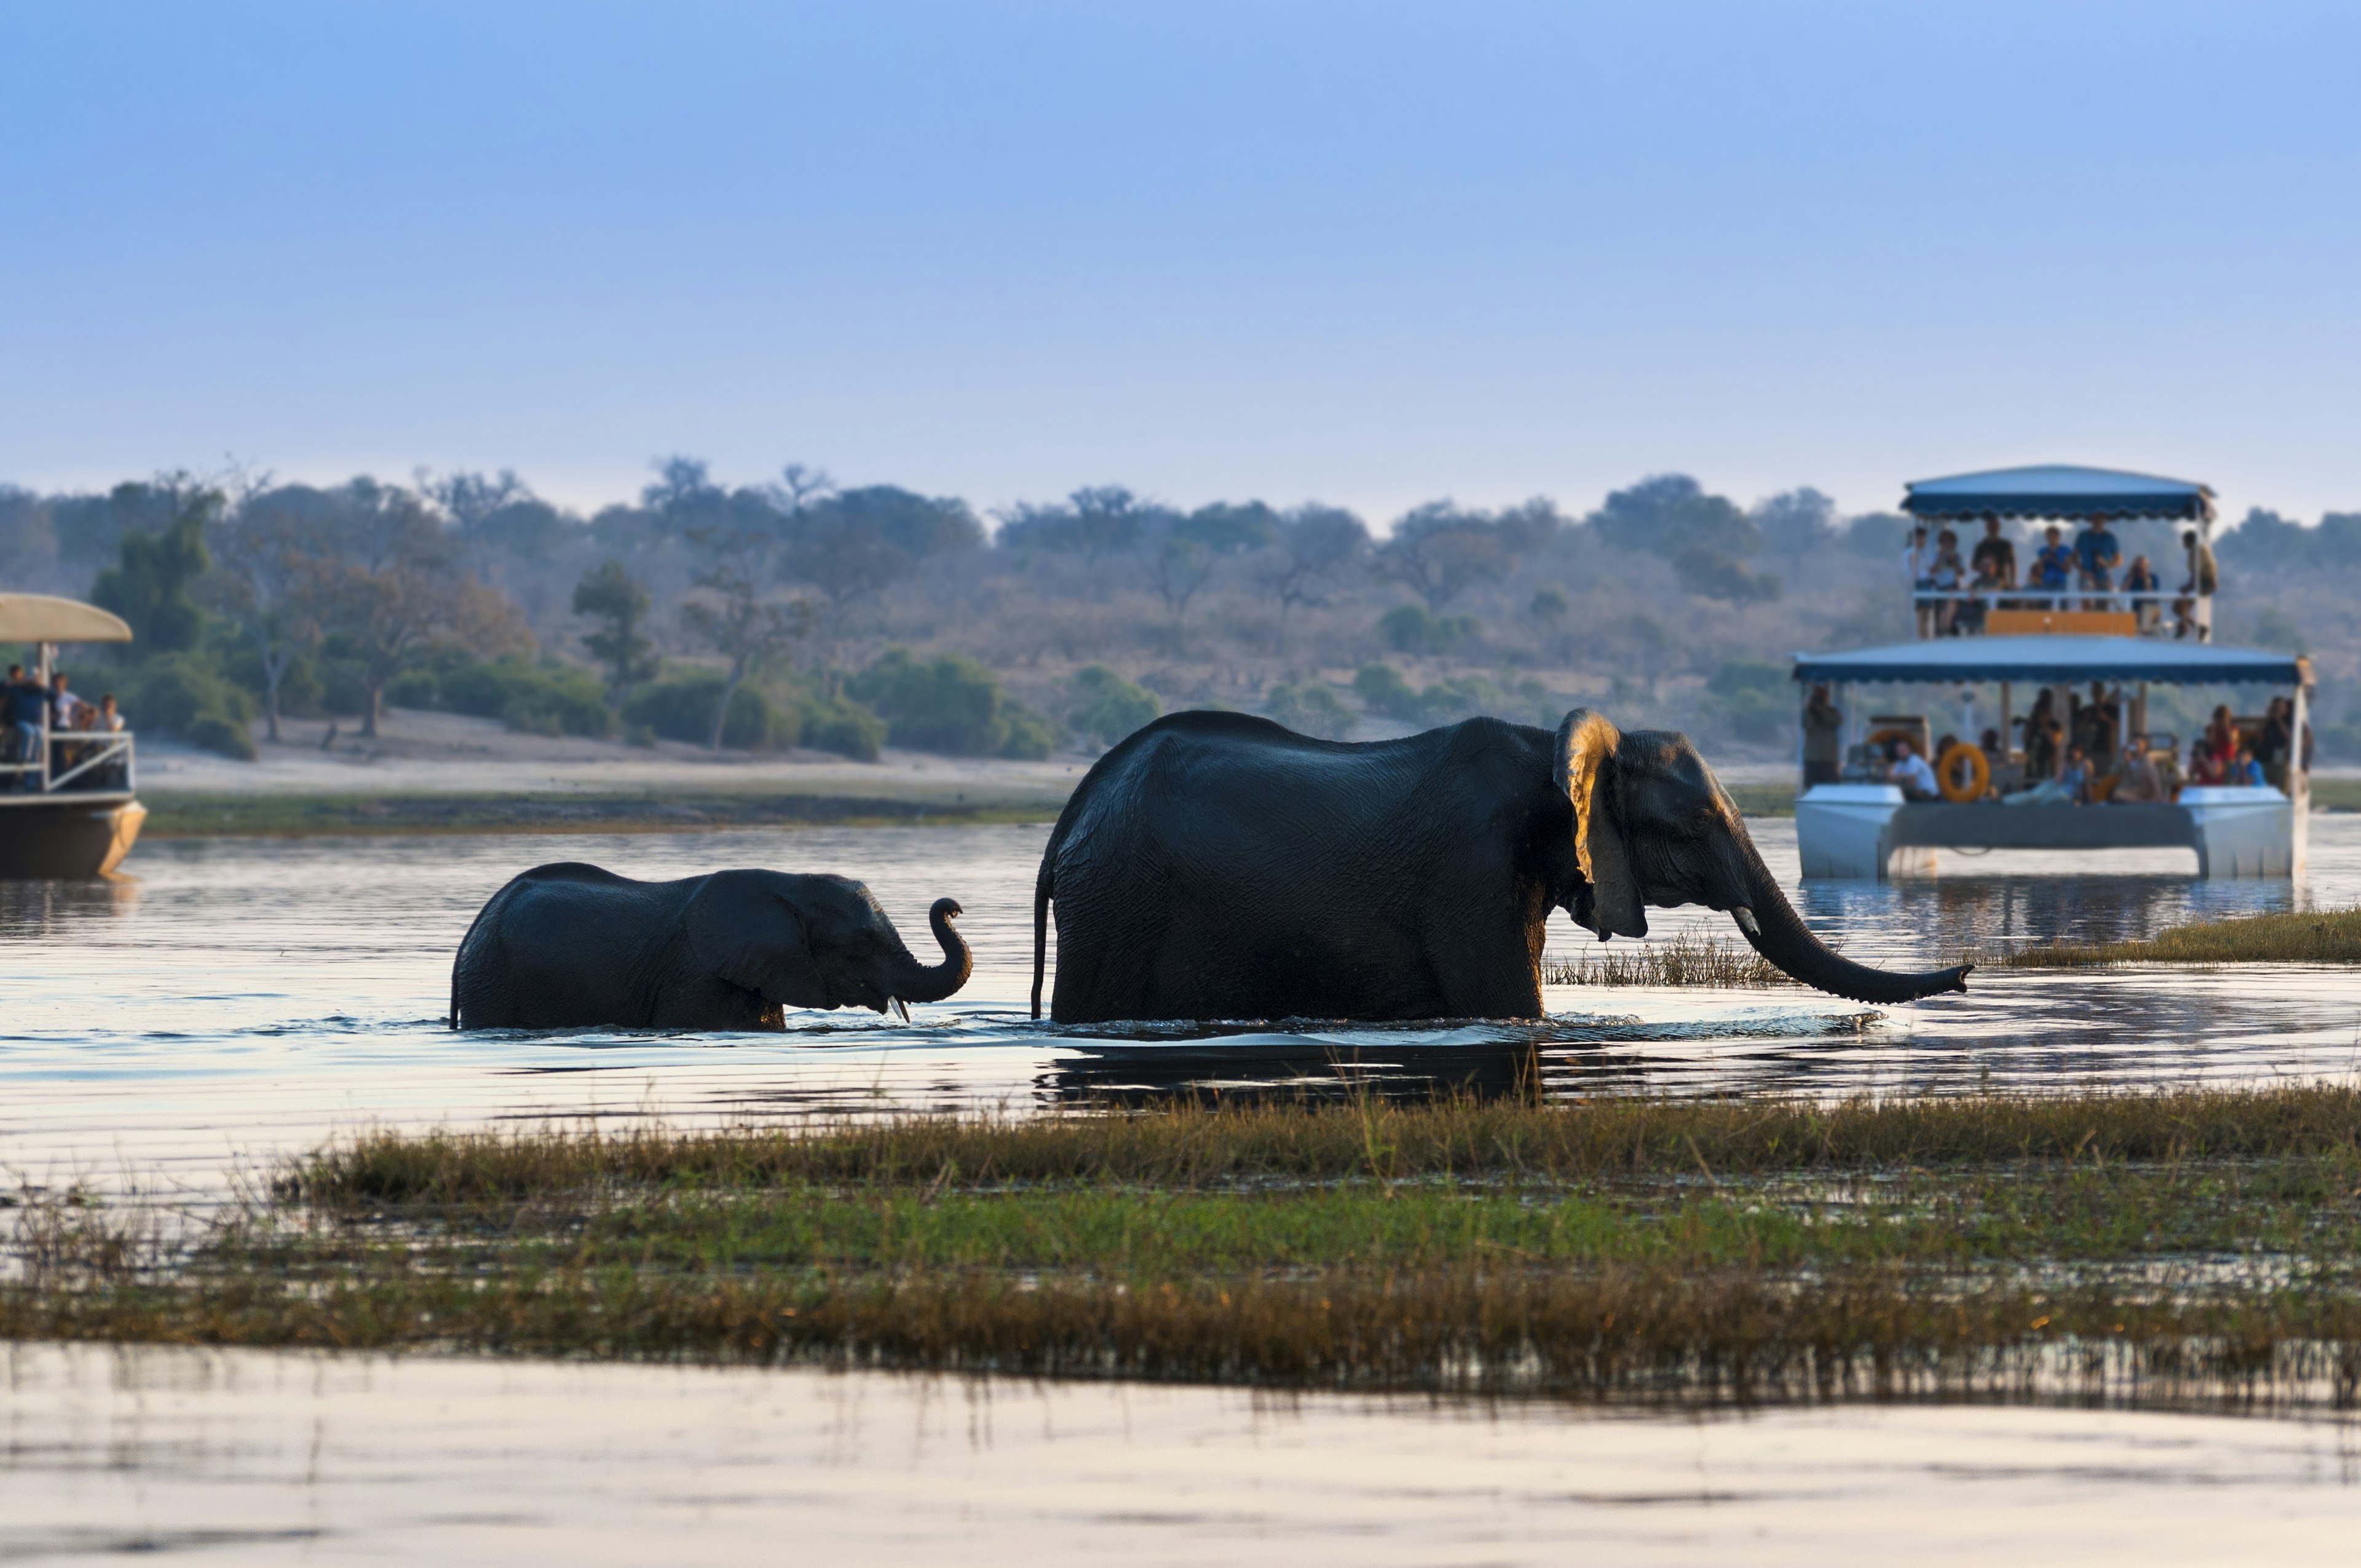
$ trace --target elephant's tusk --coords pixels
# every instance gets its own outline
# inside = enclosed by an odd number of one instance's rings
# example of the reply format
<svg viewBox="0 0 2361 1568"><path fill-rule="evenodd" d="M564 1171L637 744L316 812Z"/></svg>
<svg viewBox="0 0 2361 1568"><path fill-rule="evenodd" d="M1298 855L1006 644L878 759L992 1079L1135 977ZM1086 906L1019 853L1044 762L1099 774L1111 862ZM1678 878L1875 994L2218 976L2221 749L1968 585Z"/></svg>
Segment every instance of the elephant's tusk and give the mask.
<svg viewBox="0 0 2361 1568"><path fill-rule="evenodd" d="M894 1008L898 1012L903 1022L906 1024L910 1022L910 1014L906 1003L898 998L889 999Z"/></svg>
<svg viewBox="0 0 2361 1568"><path fill-rule="evenodd" d="M1734 908L1731 912L1736 922L1749 936L1760 938L1762 929L1751 908L1741 905Z"/></svg>

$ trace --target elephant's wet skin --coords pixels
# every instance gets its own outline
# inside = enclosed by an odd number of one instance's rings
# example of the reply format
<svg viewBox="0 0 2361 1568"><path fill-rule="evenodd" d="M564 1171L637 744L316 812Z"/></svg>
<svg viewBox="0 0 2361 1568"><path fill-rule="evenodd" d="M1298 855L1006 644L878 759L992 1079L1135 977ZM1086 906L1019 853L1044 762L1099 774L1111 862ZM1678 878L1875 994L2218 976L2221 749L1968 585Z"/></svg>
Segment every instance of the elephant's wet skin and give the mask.
<svg viewBox="0 0 2361 1568"><path fill-rule="evenodd" d="M944 897L930 908L930 928L946 956L932 967L918 962L863 883L840 876L735 869L665 883L641 883L582 862L539 866L514 878L485 904L458 948L453 970L451 1028L642 1027L727 1031L782 1030L785 1008L871 1007L940 1001L961 989L971 973L970 949L950 925L961 906Z"/></svg>
<svg viewBox="0 0 2361 1568"><path fill-rule="evenodd" d="M1037 882L1034 1013L1039 1015L1049 916L1058 919L1059 961L1050 1013L1062 1025L1131 1019L1335 1017L1367 1021L1541 1015L1540 958L1548 912L1560 907L1601 938L1646 935L1645 907L1697 904L1730 913L1754 948L1795 980L1856 1001L1891 1004L1963 987L1969 965L1913 974L1882 971L1845 960L1810 934L1760 858L1733 804L1684 735L1620 731L1599 714L1576 708L1555 732L1483 718L1400 740L1359 745L1316 740L1246 715L1186 712L1157 720L1112 750L1084 776L1050 835Z"/></svg>

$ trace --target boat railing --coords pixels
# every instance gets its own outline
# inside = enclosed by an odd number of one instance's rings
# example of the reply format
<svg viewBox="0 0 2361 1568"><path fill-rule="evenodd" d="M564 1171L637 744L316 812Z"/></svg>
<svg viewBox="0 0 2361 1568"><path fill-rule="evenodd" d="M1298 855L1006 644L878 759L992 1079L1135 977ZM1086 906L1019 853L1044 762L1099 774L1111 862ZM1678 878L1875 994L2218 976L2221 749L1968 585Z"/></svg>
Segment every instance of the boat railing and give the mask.
<svg viewBox="0 0 2361 1568"><path fill-rule="evenodd" d="M1987 630L2036 631L2050 629L2032 618L2111 617L2116 624L2111 628L2080 621L2070 628L2078 630L2114 630L2136 635L2186 637L2210 642L2212 628L2211 596L2190 591L2078 587L1998 587L1946 589L1913 587L1912 599L1924 609L1950 609L1952 614L1922 619L1919 636L1974 635ZM1963 617L1958 611L1964 607L1978 607L1982 614Z"/></svg>
<svg viewBox="0 0 2361 1568"><path fill-rule="evenodd" d="M29 759L12 758L0 764L0 792L50 794L64 791L133 791L135 787L134 735L129 731L39 730L37 754Z"/></svg>

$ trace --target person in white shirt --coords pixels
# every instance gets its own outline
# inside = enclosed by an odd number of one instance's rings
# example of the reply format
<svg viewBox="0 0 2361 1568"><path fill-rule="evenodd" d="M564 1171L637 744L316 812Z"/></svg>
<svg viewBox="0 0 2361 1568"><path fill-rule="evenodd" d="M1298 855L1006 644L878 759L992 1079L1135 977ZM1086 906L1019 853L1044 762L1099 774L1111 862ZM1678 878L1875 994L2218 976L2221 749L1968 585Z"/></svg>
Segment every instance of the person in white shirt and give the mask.
<svg viewBox="0 0 2361 1568"><path fill-rule="evenodd" d="M1929 527L1922 523L1915 526L1905 552L1905 571L1914 590L1924 590L1933 587L1932 574L1935 552L1928 540ZM1918 596L1914 592L1918 637L1923 640L1932 636L1937 600Z"/></svg>
<svg viewBox="0 0 2361 1568"><path fill-rule="evenodd" d="M64 672L60 671L53 674L50 699L50 728L54 730L72 730L86 728L83 714L89 705L68 689L70 680Z"/></svg>
<svg viewBox="0 0 2361 1568"><path fill-rule="evenodd" d="M1920 801L1939 797L1939 784L1933 769L1907 740L1898 740L1895 745L1895 758L1889 772L1889 779L1902 787L1905 798Z"/></svg>

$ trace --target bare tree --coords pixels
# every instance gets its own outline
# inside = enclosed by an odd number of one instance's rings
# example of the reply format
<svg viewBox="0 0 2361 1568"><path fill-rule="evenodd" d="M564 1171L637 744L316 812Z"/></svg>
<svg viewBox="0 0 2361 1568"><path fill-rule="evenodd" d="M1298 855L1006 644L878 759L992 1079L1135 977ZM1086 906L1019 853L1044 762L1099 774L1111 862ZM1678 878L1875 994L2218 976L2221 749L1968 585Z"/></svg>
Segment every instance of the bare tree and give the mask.
<svg viewBox="0 0 2361 1568"><path fill-rule="evenodd" d="M280 696L283 680L297 660L320 642L319 596L305 591L324 565L321 532L311 520L270 503L268 475L241 479L234 503L212 530L213 572L199 584L206 608L233 623L256 650L263 678L268 738L280 741Z"/></svg>
<svg viewBox="0 0 2361 1568"><path fill-rule="evenodd" d="M1282 625L1293 607L1317 603L1320 586L1340 576L1364 555L1370 545L1367 526L1352 511L1312 503L1288 512L1280 522L1275 545L1268 553L1260 579L1279 605Z"/></svg>
<svg viewBox="0 0 2361 1568"><path fill-rule="evenodd" d="M730 702L746 678L774 662L810 630L810 607L801 599L777 603L763 597L774 576L780 543L777 529L739 520L693 528L687 536L705 556L705 565L692 581L698 596L685 602L678 612L686 630L729 661L712 719L709 749L719 750Z"/></svg>
<svg viewBox="0 0 2361 1568"><path fill-rule="evenodd" d="M379 732L384 688L394 677L415 665L436 641L455 642L482 656L529 650L532 641L514 606L501 593L467 575L456 543L416 495L361 479L346 488L334 547L304 582L306 605L331 634L345 641L358 668L366 699L361 735L374 739Z"/></svg>

